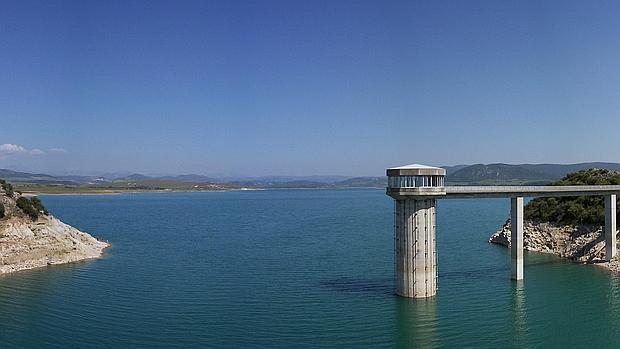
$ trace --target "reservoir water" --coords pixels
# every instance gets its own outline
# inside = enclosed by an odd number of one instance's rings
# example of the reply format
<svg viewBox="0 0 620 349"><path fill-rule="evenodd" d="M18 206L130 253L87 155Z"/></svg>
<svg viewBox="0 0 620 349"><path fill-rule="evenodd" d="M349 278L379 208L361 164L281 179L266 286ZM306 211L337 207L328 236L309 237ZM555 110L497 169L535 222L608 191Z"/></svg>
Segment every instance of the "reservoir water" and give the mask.
<svg viewBox="0 0 620 349"><path fill-rule="evenodd" d="M488 237L509 217L509 199L439 200L437 210L437 236L439 271L439 288L437 297L424 301L399 298L392 294L393 264L392 200L381 190L297 190L230 192L125 194L108 196L42 196L44 202L56 217L113 244L103 259L26 271L0 277L0 348L230 348L253 347L278 348L507 347L620 347L620 278L594 266L570 264L552 256L526 253L524 283L510 281L509 249L488 244Z"/></svg>

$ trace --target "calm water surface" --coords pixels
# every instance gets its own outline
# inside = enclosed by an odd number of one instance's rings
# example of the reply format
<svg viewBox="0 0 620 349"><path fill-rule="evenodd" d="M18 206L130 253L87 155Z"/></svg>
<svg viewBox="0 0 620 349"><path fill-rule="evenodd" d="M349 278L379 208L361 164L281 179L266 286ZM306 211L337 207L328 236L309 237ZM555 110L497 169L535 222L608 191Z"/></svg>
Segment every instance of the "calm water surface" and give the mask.
<svg viewBox="0 0 620 349"><path fill-rule="evenodd" d="M620 279L596 267L570 264L548 255L527 254L524 283L510 281L508 249L487 244L488 236L504 222L509 213L509 199L467 200L443 200L438 203L439 290L437 297L428 301L412 301L392 295L393 256L392 201L380 190L285 190L277 191L207 193L132 194L113 196L44 196L43 201L58 218L115 245L100 260L28 271L0 277L0 348L148 348L261 347L278 348L335 347L368 348L415 347L620 347Z"/></svg>

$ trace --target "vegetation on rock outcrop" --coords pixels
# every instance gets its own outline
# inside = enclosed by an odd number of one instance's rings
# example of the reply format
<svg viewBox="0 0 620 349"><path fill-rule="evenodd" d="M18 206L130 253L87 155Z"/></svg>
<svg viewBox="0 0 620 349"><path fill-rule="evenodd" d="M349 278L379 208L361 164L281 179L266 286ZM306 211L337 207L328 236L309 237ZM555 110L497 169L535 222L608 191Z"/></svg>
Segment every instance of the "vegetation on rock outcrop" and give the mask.
<svg viewBox="0 0 620 349"><path fill-rule="evenodd" d="M25 213L33 220L36 220L39 216L40 213L48 214L47 209L43 205L39 198L34 197L30 199L22 196L16 200L16 206L18 207Z"/></svg>
<svg viewBox="0 0 620 349"><path fill-rule="evenodd" d="M7 196L12 197L14 196L14 192L13 187L10 183L8 183L4 180L0 179L0 185L5 192Z"/></svg>
<svg viewBox="0 0 620 349"><path fill-rule="evenodd" d="M23 212L29 216L35 221L38 217L39 213L34 207L29 199L25 197L19 197L16 201L16 206L20 208Z"/></svg>
<svg viewBox="0 0 620 349"><path fill-rule="evenodd" d="M14 191L12 185L4 180L0 179L0 185L4 192L6 197L14 199L14 205L33 220L37 220L40 214L49 215L48 211L38 197L26 198L28 197L21 196L21 192ZM0 202L0 218L4 218L7 213L4 203ZM11 213L11 209L9 206L9 216Z"/></svg>
<svg viewBox="0 0 620 349"><path fill-rule="evenodd" d="M30 200L32 204L33 207L39 212L41 212L48 216L49 213L47 209L46 209L41 201L38 197L32 197Z"/></svg>
<svg viewBox="0 0 620 349"><path fill-rule="evenodd" d="M538 198L531 201L525 206L524 213L526 219L536 222L548 222L563 225L585 224L596 225L603 225L605 217L604 212L604 197L592 196L587 197ZM620 172L603 169L590 169L571 173L567 175L559 181L552 184L554 185L620 185Z"/></svg>

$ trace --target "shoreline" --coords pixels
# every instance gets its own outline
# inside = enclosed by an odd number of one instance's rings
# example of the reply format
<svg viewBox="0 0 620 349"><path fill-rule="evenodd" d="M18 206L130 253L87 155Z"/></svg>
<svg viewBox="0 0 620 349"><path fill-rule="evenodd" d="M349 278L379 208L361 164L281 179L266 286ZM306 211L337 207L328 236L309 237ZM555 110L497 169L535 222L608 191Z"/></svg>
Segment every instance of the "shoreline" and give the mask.
<svg viewBox="0 0 620 349"><path fill-rule="evenodd" d="M83 263L94 262L94 261L106 258L107 251L112 247L112 243L108 241L100 240L96 239L100 242L106 243L108 245L102 249L99 256L86 257L79 259L67 261L55 262L38 265L31 265L20 267L14 269L8 270L0 270L0 278L9 276L25 272L32 271L40 271L44 269L42 268Z"/></svg>
<svg viewBox="0 0 620 349"><path fill-rule="evenodd" d="M100 240L87 233L67 224L52 216L44 216L34 221L24 217L14 216L2 221L0 228L0 275L11 274L21 271L35 269L48 266L74 263L79 262L104 258L107 251L113 245L108 241Z"/></svg>
<svg viewBox="0 0 620 349"><path fill-rule="evenodd" d="M572 263L593 265L605 268L611 272L620 273L620 260L617 256L608 261L605 256L605 241L602 227L586 225L558 225L546 222L539 222L525 221L523 230L524 250L531 252L550 254ZM508 220L499 230L492 234L488 241L490 243L510 248L511 240L510 221Z"/></svg>
<svg viewBox="0 0 620 349"><path fill-rule="evenodd" d="M41 191L23 191L21 195L28 196L44 195L48 196L85 195L115 195L130 194L153 193L211 193L234 192L248 192L265 191L288 190L357 190L361 189L370 190L383 190L383 187L345 187L341 188L256 188L213 190L143 190L133 191L127 190L104 192L65 192L61 193Z"/></svg>
<svg viewBox="0 0 620 349"><path fill-rule="evenodd" d="M163 190L154 190L124 191L96 192L66 192L60 193L41 191L26 191L22 192L22 195L27 196L45 195L50 196L63 196L68 195L72 196L77 195L118 195L129 194L152 193L184 193L215 192L246 191L254 191L265 190L263 189L231 189L229 190Z"/></svg>

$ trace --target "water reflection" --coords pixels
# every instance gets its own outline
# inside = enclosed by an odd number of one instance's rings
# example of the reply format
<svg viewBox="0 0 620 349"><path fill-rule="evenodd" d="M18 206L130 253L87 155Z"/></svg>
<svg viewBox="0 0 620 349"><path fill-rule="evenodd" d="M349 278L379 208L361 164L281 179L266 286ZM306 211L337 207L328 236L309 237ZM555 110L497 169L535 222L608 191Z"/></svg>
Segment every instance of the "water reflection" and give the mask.
<svg viewBox="0 0 620 349"><path fill-rule="evenodd" d="M526 296L525 292L524 281L520 280L521 281L514 281L514 286L511 299L511 304L513 311L513 327L514 333L513 337L515 340L515 347L527 347L528 339L528 328L527 319Z"/></svg>
<svg viewBox="0 0 620 349"><path fill-rule="evenodd" d="M437 315L437 304L436 297L428 299L418 299L418 300L396 297L396 342L398 348L434 348L439 347L439 337L437 331L438 318Z"/></svg>

